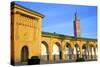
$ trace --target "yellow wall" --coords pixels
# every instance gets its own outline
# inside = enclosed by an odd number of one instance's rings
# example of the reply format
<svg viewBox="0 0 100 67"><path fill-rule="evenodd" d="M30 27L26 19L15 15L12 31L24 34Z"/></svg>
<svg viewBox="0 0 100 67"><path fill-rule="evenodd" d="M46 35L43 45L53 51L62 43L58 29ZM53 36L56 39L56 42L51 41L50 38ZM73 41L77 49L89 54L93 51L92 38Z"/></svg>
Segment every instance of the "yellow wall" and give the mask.
<svg viewBox="0 0 100 67"><path fill-rule="evenodd" d="M29 55L29 59L33 56L40 56L40 51L41 37L41 23L42 19L41 17L34 14L34 13L32 14L27 11L27 10L16 5L14 7L16 8L12 8L11 13L11 19L12 17L11 22L11 30L12 30L11 34L12 34L11 38L12 42L11 49L12 54L11 58L15 63L16 64L21 62L21 51L24 46L27 46L28 47Z"/></svg>

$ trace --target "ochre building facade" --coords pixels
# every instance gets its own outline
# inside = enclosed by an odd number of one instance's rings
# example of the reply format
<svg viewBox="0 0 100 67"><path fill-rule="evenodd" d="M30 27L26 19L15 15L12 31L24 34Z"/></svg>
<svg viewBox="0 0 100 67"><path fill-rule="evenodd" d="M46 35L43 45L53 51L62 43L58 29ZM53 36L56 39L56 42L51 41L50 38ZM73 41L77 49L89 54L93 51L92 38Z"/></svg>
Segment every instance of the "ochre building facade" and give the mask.
<svg viewBox="0 0 100 67"><path fill-rule="evenodd" d="M11 63L15 65L23 64L27 64L27 60L34 56L38 56L40 60L40 63L46 63L63 62L68 62L72 61L73 63L76 59L80 58L84 58L86 61L91 60L97 60L97 39L83 38L79 37L80 35L80 30L78 33L79 35L78 35L74 33L76 36L70 36L58 34L56 33L42 32L42 20L44 17L45 16L37 12L26 8L17 4L14 4L14 2L11 6ZM77 24L73 24L76 25L77 27Z"/></svg>

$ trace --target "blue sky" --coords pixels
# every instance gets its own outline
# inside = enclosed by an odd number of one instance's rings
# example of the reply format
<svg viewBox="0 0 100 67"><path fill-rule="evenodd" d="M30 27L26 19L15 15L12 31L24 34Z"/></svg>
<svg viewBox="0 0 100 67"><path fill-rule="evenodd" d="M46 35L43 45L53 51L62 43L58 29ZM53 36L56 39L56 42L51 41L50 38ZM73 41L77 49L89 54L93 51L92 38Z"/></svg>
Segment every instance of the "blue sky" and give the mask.
<svg viewBox="0 0 100 67"><path fill-rule="evenodd" d="M16 2L16 3L21 5L32 10L34 10L44 15L45 15L45 16L42 21L42 31L49 32L55 32L61 34L67 35L74 36L74 28L73 23L75 16L74 16L76 11L77 11L79 20L80 20L80 25L81 37L92 38L97 38L97 7L95 6L84 6L76 5L60 4L56 4L44 3L28 2Z"/></svg>

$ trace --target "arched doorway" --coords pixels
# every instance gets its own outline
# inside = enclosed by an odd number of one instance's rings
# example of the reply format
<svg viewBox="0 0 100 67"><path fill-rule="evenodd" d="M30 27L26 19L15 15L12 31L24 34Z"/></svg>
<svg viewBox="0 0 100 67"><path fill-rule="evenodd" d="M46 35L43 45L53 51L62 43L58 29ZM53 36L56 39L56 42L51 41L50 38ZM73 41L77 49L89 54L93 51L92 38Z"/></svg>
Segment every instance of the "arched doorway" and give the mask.
<svg viewBox="0 0 100 67"><path fill-rule="evenodd" d="M65 54L65 60L68 61L72 61L73 51L73 50L68 42L67 44L66 42L64 54Z"/></svg>
<svg viewBox="0 0 100 67"><path fill-rule="evenodd" d="M41 44L41 61L46 61L46 63L49 59L48 50L48 45L44 40Z"/></svg>
<svg viewBox="0 0 100 67"><path fill-rule="evenodd" d="M59 43L58 42L54 44L53 47L53 53L52 54L55 62L59 62L61 59L61 48Z"/></svg>
<svg viewBox="0 0 100 67"><path fill-rule="evenodd" d="M29 53L28 48L29 47L26 46L22 47L21 54L21 62L25 64L27 64L28 60Z"/></svg>
<svg viewBox="0 0 100 67"><path fill-rule="evenodd" d="M88 52L87 51L88 47L85 43L82 47L82 55L85 60L89 59L88 58Z"/></svg>
<svg viewBox="0 0 100 67"><path fill-rule="evenodd" d="M77 60L80 56L80 48L78 44L75 44L75 49L74 50L76 51L75 54L76 52L75 57Z"/></svg>

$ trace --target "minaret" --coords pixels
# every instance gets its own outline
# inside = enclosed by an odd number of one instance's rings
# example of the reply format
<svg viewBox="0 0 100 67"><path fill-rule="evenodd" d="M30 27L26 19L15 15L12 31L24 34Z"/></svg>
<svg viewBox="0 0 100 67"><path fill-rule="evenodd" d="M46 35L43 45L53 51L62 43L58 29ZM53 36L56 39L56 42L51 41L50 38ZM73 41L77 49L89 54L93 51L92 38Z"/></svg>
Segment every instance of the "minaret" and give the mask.
<svg viewBox="0 0 100 67"><path fill-rule="evenodd" d="M78 18L77 11L75 14L74 27L74 36L76 37L80 37L80 20Z"/></svg>

